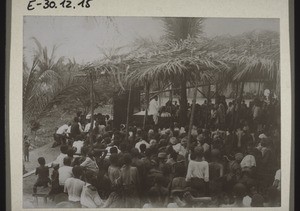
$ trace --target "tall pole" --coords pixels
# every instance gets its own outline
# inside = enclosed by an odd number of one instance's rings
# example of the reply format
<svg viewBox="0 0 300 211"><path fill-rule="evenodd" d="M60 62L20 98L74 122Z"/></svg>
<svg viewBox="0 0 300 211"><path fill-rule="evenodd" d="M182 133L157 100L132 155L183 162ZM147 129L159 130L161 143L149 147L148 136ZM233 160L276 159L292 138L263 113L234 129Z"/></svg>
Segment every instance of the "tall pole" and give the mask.
<svg viewBox="0 0 300 211"><path fill-rule="evenodd" d="M173 96L172 83L170 86L169 99L172 104L173 101Z"/></svg>
<svg viewBox="0 0 300 211"><path fill-rule="evenodd" d="M132 91L131 86L130 84L129 93L129 94L127 106L127 110L126 125L126 141L128 141L128 136L129 130L128 132L129 128L129 119L130 111L131 97L131 93Z"/></svg>
<svg viewBox="0 0 300 211"><path fill-rule="evenodd" d="M150 87L149 82L146 82L145 89L145 90L146 106L144 119L143 124L143 128L145 129L146 124L148 116L149 99L149 95Z"/></svg>
<svg viewBox="0 0 300 211"><path fill-rule="evenodd" d="M93 135L94 119L94 90L93 77L92 70L89 70L89 75L91 83L90 84L90 95L91 111L91 121L89 133L90 133L90 143L93 144Z"/></svg>
<svg viewBox="0 0 300 211"><path fill-rule="evenodd" d="M189 151L191 143L191 133L193 125L193 123L195 112L195 108L197 95L197 91L198 87L196 86L194 90L194 93L192 102L192 106L190 118L189 127L188 136L187 151Z"/></svg>

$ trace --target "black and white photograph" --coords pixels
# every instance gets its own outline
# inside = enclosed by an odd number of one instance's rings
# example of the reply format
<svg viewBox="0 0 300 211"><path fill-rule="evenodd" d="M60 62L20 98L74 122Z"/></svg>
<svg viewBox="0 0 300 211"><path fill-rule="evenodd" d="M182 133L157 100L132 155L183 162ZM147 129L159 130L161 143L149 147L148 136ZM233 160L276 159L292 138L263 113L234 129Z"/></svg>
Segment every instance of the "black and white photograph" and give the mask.
<svg viewBox="0 0 300 211"><path fill-rule="evenodd" d="M23 175L22 180L23 208L174 208L281 207L281 112L280 23L279 18L165 17L69 16L23 16L23 129Z"/></svg>

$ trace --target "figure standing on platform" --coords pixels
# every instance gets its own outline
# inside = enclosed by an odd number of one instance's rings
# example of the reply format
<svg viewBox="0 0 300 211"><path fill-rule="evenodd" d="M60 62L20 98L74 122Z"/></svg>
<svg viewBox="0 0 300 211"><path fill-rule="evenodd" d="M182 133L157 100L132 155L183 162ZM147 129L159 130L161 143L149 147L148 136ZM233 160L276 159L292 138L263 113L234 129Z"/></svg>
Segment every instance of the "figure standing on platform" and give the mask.
<svg viewBox="0 0 300 211"><path fill-rule="evenodd" d="M158 124L159 108L158 96L157 95L150 101L148 111L148 115L153 115L153 120L156 126Z"/></svg>

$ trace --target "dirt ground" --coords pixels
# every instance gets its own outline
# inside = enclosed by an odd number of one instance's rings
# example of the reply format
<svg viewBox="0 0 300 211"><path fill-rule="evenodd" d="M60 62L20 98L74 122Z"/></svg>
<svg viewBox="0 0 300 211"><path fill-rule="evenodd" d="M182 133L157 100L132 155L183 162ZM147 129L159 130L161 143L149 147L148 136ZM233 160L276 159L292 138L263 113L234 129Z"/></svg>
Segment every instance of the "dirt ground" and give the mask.
<svg viewBox="0 0 300 211"><path fill-rule="evenodd" d="M23 176L23 208L51 208L55 207L55 203L50 200L47 200L47 204L44 203L42 198L38 198L38 206L32 195L32 191L33 186L36 181L37 177L35 174L35 168L39 166L37 159L40 157L44 157L47 164L48 164L55 160L60 153L60 147L51 148L54 141L53 138L53 134L55 130L55 127L58 127L72 120L75 114L62 113L58 108L51 111L48 115L41 119L39 121L41 125L40 129L37 131L36 135L30 131L30 127L24 126L23 130L24 134L28 135L32 148L29 153L29 162L23 162L25 169L28 173ZM110 105L104 107L96 109L95 113L111 114L111 106ZM48 190L37 189L41 191L45 192ZM53 170L50 167L50 176Z"/></svg>

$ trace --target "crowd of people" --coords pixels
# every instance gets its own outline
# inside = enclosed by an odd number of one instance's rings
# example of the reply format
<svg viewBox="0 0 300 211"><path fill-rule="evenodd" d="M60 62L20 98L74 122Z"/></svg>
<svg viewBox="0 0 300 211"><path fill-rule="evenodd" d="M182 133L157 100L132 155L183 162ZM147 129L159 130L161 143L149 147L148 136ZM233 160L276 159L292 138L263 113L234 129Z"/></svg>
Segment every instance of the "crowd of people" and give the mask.
<svg viewBox="0 0 300 211"><path fill-rule="evenodd" d="M194 123L192 128L179 124L180 105L169 102L159 110L154 122L143 127L132 122L128 127L122 125L118 128L114 127L113 122L108 115L96 114L92 124L90 115L85 116L79 112L74 118L72 123L67 123L57 129L54 135L55 143L53 147L60 146L61 153L52 164L53 169L51 175L43 157L37 159L40 165L36 171L38 178L33 188L35 194L39 186L51 186L49 197L56 201L58 207L148 208L209 207L273 207L280 206L281 179L280 172L280 141L279 104L276 99L255 99L248 104L241 100L234 100L227 104L224 97L220 96L215 102L205 101L203 105L196 104L195 109ZM157 116L170 119L161 123ZM187 118L192 115L188 111Z"/></svg>

